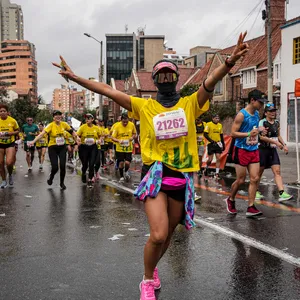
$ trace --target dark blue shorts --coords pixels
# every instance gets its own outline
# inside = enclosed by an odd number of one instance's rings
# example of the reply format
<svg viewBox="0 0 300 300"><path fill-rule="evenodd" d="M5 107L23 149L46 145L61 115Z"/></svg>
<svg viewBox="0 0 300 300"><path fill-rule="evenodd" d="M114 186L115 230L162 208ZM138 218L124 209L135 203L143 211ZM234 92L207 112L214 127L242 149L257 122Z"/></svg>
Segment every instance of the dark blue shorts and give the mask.
<svg viewBox="0 0 300 300"><path fill-rule="evenodd" d="M259 148L260 158L260 166L266 168L264 169L270 168L274 165L280 165L280 161L277 150L276 148Z"/></svg>

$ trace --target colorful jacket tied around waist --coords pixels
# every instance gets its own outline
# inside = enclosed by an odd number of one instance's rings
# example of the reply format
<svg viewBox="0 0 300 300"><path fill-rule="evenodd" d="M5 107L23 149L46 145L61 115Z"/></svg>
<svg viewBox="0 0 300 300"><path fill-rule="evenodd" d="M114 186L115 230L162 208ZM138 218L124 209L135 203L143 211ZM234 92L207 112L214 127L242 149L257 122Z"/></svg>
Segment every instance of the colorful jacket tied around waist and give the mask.
<svg viewBox="0 0 300 300"><path fill-rule="evenodd" d="M163 172L163 166L162 162L156 161L151 167L139 185L134 192L134 196L141 201L145 201L147 197L155 198L160 190L161 189ZM195 224L193 220L194 216L194 189L193 172L181 172L186 180L185 199L185 217L181 223L188 229L194 228Z"/></svg>

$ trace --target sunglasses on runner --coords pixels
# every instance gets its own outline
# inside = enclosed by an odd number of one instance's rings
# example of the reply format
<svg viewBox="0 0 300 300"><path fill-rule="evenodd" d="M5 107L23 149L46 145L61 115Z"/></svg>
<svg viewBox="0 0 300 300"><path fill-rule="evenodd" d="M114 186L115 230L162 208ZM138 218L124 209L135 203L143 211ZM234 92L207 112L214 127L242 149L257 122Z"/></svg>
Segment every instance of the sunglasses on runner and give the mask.
<svg viewBox="0 0 300 300"><path fill-rule="evenodd" d="M274 104L272 103L267 103L269 104L266 104L266 107L270 108L268 107L274 107Z"/></svg>
<svg viewBox="0 0 300 300"><path fill-rule="evenodd" d="M154 81L157 83L172 82L176 82L178 79L178 77L176 73L170 72L172 73L159 73L154 76Z"/></svg>

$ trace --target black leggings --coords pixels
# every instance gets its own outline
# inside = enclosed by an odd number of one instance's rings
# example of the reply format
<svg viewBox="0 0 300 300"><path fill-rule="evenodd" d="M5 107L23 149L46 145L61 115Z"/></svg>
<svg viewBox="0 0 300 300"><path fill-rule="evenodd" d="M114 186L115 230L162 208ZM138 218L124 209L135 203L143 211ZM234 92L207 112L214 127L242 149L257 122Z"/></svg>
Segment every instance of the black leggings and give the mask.
<svg viewBox="0 0 300 300"><path fill-rule="evenodd" d="M100 168L100 165L104 166L105 164L105 154L104 150L100 149L97 149L97 152L95 162L95 172L98 172Z"/></svg>
<svg viewBox="0 0 300 300"><path fill-rule="evenodd" d="M90 146L84 145L80 145L79 148L79 157L82 163L82 173L83 175L86 174L87 169L89 169L89 174L88 178L91 180L94 176L94 167L96 159L98 149L96 144Z"/></svg>
<svg viewBox="0 0 300 300"><path fill-rule="evenodd" d="M48 149L48 153L51 164L51 169L50 178L52 181L55 175L58 171L58 160L59 158L60 166L60 183L64 183L64 180L66 172L66 157L67 149L65 145L61 146L53 145L55 146L50 146Z"/></svg>

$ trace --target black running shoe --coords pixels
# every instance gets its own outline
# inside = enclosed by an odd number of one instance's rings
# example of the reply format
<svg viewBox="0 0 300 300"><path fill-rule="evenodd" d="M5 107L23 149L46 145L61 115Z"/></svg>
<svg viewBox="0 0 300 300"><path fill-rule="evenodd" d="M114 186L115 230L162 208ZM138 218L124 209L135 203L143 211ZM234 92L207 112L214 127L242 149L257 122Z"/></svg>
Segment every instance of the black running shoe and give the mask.
<svg viewBox="0 0 300 300"><path fill-rule="evenodd" d="M85 173L84 175L83 173L81 178L83 183L86 183L87 182L86 177Z"/></svg>
<svg viewBox="0 0 300 300"><path fill-rule="evenodd" d="M64 183L61 183L60 186L61 190L66 190L66 187Z"/></svg>

